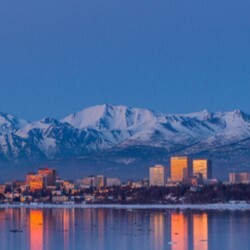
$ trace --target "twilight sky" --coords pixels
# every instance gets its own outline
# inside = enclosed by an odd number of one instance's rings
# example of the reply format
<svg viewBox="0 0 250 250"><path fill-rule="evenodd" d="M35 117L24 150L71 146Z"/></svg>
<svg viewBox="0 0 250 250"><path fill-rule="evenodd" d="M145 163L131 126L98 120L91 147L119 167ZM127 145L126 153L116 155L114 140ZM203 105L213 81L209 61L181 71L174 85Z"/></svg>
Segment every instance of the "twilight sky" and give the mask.
<svg viewBox="0 0 250 250"><path fill-rule="evenodd" d="M77 111L89 106L103 103L116 104L149 108L168 113L180 113L198 111L206 108L211 111L224 111L239 108L250 113L250 0L232 0L128 0L124 1L118 0L45 0L41 1L27 0L13 0L0 2L0 111L12 113L23 118L33 120L48 116L61 118L72 112Z"/></svg>

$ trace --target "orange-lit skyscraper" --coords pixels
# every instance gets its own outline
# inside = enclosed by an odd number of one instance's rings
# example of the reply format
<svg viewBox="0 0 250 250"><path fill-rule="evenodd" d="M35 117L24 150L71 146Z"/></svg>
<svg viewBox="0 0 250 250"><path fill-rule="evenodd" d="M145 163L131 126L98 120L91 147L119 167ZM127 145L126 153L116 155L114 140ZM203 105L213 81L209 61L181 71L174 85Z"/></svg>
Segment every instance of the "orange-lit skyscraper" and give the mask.
<svg viewBox="0 0 250 250"><path fill-rule="evenodd" d="M191 170L190 169L190 161L188 157L186 156L180 156L176 157L171 157L170 160L170 167L171 181L176 182L181 182L183 179L188 177Z"/></svg>
<svg viewBox="0 0 250 250"><path fill-rule="evenodd" d="M197 175L201 174L204 180L213 178L212 177L212 168L211 161L207 159L197 159L193 160L193 175L195 176L199 176Z"/></svg>
<svg viewBox="0 0 250 250"><path fill-rule="evenodd" d="M153 186L164 186L166 183L166 170L164 166L160 165L155 165L154 167L150 167L149 172L149 177L150 185Z"/></svg>
<svg viewBox="0 0 250 250"><path fill-rule="evenodd" d="M54 169L46 168L42 168L38 170L38 174L43 175L47 177L47 185L52 186L56 185L55 184L56 176L56 171Z"/></svg>
<svg viewBox="0 0 250 250"><path fill-rule="evenodd" d="M32 191L44 189L46 186L47 180L46 176L38 174L30 173L28 175L27 173L26 179L26 183L30 186L30 190Z"/></svg>

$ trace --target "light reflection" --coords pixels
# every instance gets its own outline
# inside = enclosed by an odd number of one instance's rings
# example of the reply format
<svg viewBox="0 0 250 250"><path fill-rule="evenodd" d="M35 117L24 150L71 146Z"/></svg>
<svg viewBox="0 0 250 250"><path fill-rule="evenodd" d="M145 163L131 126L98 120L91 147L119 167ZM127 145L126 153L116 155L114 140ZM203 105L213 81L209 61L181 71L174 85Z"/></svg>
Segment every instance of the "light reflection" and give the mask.
<svg viewBox="0 0 250 250"><path fill-rule="evenodd" d="M187 218L184 214L180 213L175 213L174 211L171 215L171 241L172 249L174 250L178 249L179 250L183 250L188 249L188 222Z"/></svg>
<svg viewBox="0 0 250 250"><path fill-rule="evenodd" d="M154 249L162 249L162 248L164 245L164 214L162 213L158 213L153 214L151 218L151 223L150 223L152 230L153 228L152 235L153 236L152 240L154 244Z"/></svg>
<svg viewBox="0 0 250 250"><path fill-rule="evenodd" d="M69 224L69 211L68 209L64 209L63 212L63 230L62 230L64 241L64 249L68 249L69 247L69 233L68 235L69 226L70 222Z"/></svg>
<svg viewBox="0 0 250 250"><path fill-rule="evenodd" d="M34 209L30 210L30 249L33 250L42 250L43 248L43 211L41 210L32 210Z"/></svg>
<svg viewBox="0 0 250 250"><path fill-rule="evenodd" d="M22 245L28 244L26 249L36 250L47 249L79 249L84 246L87 249L109 249L107 246L115 248L119 246L119 249L130 249L134 246L140 246L143 250L148 248L160 250L167 249L181 249L207 250L212 246L213 242L208 242L209 234L208 221L212 222L207 212L171 211L156 211L152 210L144 211L130 210L94 209L86 209L82 210L78 209L32 209L28 210L8 209L10 210L0 211L0 232L6 228L11 229L21 229L22 233L11 233L7 230L7 234L4 241L0 233L0 249L7 249L9 245L13 250L18 241ZM230 220L232 216L228 216L227 224L232 223L230 230L237 234L235 222ZM245 215L244 219L248 222L249 218ZM29 223L26 230L26 224L25 222ZM249 228L247 222L245 228ZM235 245L233 241L229 244Z"/></svg>
<svg viewBox="0 0 250 250"><path fill-rule="evenodd" d="M104 227L104 223L105 215L104 210L98 210L98 217L97 221L98 225L98 236L99 250L100 250L104 249L104 232L105 228Z"/></svg>
<svg viewBox="0 0 250 250"><path fill-rule="evenodd" d="M207 250L208 248L208 217L207 213L203 213L201 214L194 214L193 217L193 236L194 250Z"/></svg>

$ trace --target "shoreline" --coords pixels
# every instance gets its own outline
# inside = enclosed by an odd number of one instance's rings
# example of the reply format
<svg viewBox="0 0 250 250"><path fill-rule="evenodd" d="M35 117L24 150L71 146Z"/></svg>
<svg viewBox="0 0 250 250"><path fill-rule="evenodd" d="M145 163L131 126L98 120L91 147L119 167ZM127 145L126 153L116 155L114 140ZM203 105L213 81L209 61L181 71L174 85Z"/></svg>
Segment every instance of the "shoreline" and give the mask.
<svg viewBox="0 0 250 250"><path fill-rule="evenodd" d="M236 210L245 211L250 211L250 204L242 202L240 203L225 203L203 204L147 204L91 204L44 204L40 203L34 204L0 204L0 209L15 208L39 209L47 209L51 208L56 209L73 209L77 208L84 209L123 209L128 210L151 209L156 209L179 210L221 210L238 211Z"/></svg>

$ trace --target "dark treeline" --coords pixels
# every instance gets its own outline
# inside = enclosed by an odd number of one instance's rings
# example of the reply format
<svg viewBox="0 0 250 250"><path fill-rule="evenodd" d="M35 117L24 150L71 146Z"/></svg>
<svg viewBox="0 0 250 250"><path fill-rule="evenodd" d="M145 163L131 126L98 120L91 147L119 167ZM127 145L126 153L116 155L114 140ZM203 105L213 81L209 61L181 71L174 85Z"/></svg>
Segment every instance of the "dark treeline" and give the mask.
<svg viewBox="0 0 250 250"><path fill-rule="evenodd" d="M108 202L108 197L113 196L113 200L115 200L120 203L135 203L146 204L165 203L169 204L182 203L210 203L234 201L250 201L250 185L242 184L238 184L236 185L220 185L197 187L184 186L166 187L159 187L139 188L133 189L129 187L113 187L107 190L104 194L97 191L95 195L98 198L103 197L103 202ZM101 199L96 199L99 201Z"/></svg>

